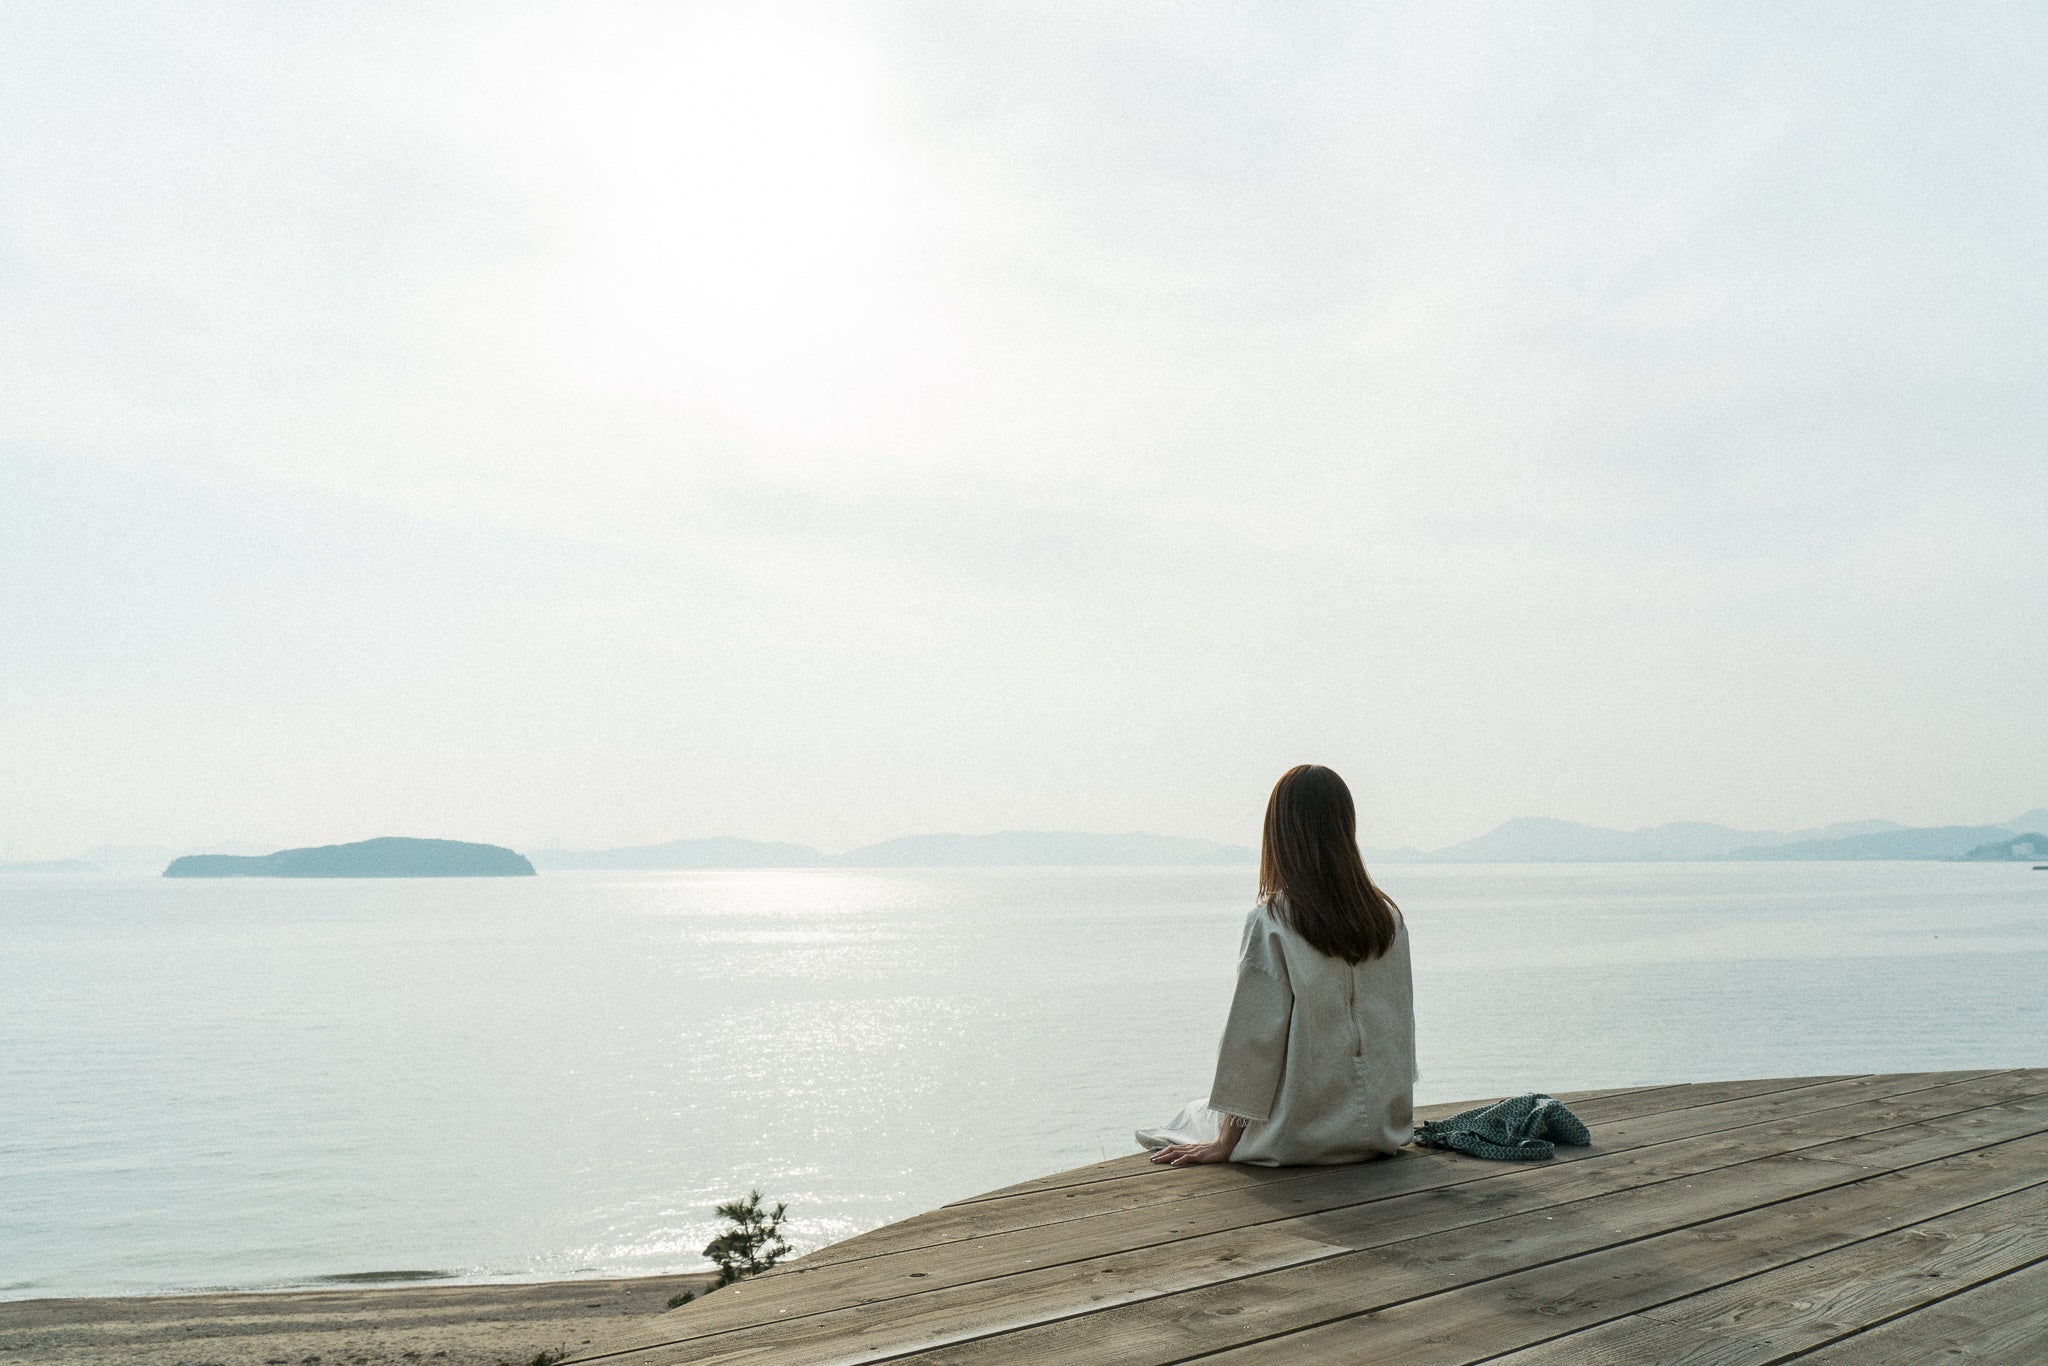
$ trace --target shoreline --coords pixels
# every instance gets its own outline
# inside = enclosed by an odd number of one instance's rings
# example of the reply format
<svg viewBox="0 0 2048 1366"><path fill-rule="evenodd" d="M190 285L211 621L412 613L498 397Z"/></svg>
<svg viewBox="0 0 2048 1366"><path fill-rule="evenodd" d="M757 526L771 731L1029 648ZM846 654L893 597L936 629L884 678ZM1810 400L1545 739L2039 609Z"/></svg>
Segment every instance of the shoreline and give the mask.
<svg viewBox="0 0 2048 1366"><path fill-rule="evenodd" d="M672 1295L705 1292L716 1275L699 1272L645 1277L534 1282L307 1288L0 1301L0 1362L60 1366L392 1366L527 1366L543 1353L575 1355L591 1343L617 1337L665 1310Z"/></svg>

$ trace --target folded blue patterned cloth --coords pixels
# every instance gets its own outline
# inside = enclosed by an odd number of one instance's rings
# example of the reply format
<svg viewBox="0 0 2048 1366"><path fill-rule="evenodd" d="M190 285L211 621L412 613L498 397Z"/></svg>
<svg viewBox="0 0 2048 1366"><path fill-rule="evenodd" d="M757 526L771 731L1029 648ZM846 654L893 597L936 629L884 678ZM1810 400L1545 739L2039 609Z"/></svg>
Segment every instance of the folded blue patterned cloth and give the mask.
<svg viewBox="0 0 2048 1366"><path fill-rule="evenodd" d="M1442 1120L1423 1122L1412 1138L1417 1146L1454 1150L1478 1157L1501 1160L1543 1160L1553 1157L1555 1143L1586 1147L1592 1141L1587 1127L1561 1102L1547 1095L1530 1093L1477 1107Z"/></svg>

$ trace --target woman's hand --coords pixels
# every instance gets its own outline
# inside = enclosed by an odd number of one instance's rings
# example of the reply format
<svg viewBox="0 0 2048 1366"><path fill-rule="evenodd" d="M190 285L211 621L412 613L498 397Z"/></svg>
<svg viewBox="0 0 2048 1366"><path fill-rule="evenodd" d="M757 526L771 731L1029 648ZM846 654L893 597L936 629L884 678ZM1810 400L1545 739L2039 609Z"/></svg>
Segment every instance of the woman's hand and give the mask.
<svg viewBox="0 0 2048 1366"><path fill-rule="evenodd" d="M1214 1141L1174 1145L1155 1151L1150 1158L1153 1163L1177 1166L1228 1162L1244 1132L1244 1121L1230 1115L1223 1115L1219 1127L1218 1138Z"/></svg>
<svg viewBox="0 0 2048 1366"><path fill-rule="evenodd" d="M1235 1146L1234 1142L1227 1146L1221 1142L1198 1143L1174 1145L1154 1151L1149 1159L1152 1163L1177 1166L1227 1162Z"/></svg>

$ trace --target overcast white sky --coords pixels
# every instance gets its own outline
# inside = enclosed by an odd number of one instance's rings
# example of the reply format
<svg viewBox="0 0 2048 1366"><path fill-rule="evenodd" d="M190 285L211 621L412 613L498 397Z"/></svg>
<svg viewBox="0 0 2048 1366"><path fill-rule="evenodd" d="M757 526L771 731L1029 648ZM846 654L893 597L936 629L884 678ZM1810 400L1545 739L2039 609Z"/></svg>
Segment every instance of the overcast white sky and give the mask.
<svg viewBox="0 0 2048 1366"><path fill-rule="evenodd" d="M1295 761L1329 762L1353 781L1369 844L1442 844L1526 813L1635 826L1688 817L1773 828L1875 816L1916 823L1993 821L2048 802L2048 384L2048 16L2026 5L1135 4L113 3L49 0L0 10L0 851L54 857L101 841L309 843L399 833L586 847L725 833L844 847L913 830L1144 829L1250 842L1271 779Z"/></svg>

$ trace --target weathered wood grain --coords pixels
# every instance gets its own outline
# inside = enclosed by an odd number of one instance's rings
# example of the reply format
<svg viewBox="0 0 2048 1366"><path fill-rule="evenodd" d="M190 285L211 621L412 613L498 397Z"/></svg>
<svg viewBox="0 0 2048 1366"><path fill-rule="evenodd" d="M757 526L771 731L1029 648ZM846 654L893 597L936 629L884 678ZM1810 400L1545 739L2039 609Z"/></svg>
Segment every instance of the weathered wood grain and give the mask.
<svg viewBox="0 0 2048 1366"><path fill-rule="evenodd" d="M1948 1159L1898 1173L1873 1173L1806 1154L1779 1155L1694 1178L1678 1180L1174 1295L904 1358L921 1364L1068 1360L1154 1366L1246 1345L1216 1359L1233 1362L1464 1362L1496 1354L1848 1241L2026 1185L2048 1158L2048 1138L2029 1138L2025 1146L1991 1162Z"/></svg>
<svg viewBox="0 0 2048 1366"><path fill-rule="evenodd" d="M2048 1259L1875 1326L1837 1339L1827 1346L1794 1358L1802 1366L1921 1366L1928 1362L2007 1363L2011 1366L2035 1366L2048 1361Z"/></svg>
<svg viewBox="0 0 2048 1366"><path fill-rule="evenodd" d="M2039 1336L2001 1286L2047 1255L2048 1069L1791 1079L1620 1090L1572 1102L1594 1127L1595 1145L1544 1164L1495 1163L1431 1152L1350 1167L1295 1169L1204 1168L1121 1173L1105 1163L945 1207L662 1316L596 1354L618 1366L781 1366L903 1360L927 1366L1068 1361L1152 1366L1198 1358L1230 1362L1399 1360L1548 1362L1777 1360L1842 1339L1907 1352L1959 1329L1941 1316L1944 1296L2006 1306L2013 1352ZM1730 1319L1747 1286L1777 1287L1778 1317ZM1805 1269L1862 1287L1820 1310ZM1930 1314L1919 1337L1905 1325Z"/></svg>
<svg viewBox="0 0 2048 1366"><path fill-rule="evenodd" d="M948 1288L1311 1215L1325 1215L1318 1227L1279 1231L1290 1249L1304 1236L1325 1242L1357 1238L1357 1228L1405 1230L1379 1239L1510 1213L1530 1202L1551 1203L1629 1184L1626 1173L1570 1179L1569 1171L1586 1162L1606 1163L1636 1151L1720 1132L1730 1137L1698 1151L1675 1154L1672 1169L1642 1168L1637 1181L1660 1180L1703 1159L1708 1166L2047 1092L2048 1076L1936 1073L1850 1079L1695 1107L1661 1111L1601 1125L1591 1149L1562 1149L1560 1161L1542 1164L1502 1164L1445 1153L1418 1154L1387 1162L1335 1168L1291 1169L1292 1179L1280 1184L1235 1179L1261 1170L1220 1167L1181 1170L1190 1194L1176 1201L1126 1205L1085 1221L993 1229L983 1236L807 1270L800 1278L778 1277L737 1285L650 1324L648 1330L614 1349L677 1342L855 1304L937 1292ZM1756 1126L1837 1112L1839 1116L1781 1137ZM1407 1201L1398 1210L1383 1210L1384 1202L1484 1182L1465 1197ZM1241 1234L1230 1244L1250 1260L1271 1261L1260 1243ZM1856 1113L1856 1107L1897 1101L1893 1108L1878 1113ZM1518 1198L1512 1190L1525 1184L1534 1193Z"/></svg>
<svg viewBox="0 0 2048 1366"><path fill-rule="evenodd" d="M1678 1366L1767 1366L1792 1353L1815 1348L2048 1258L2048 1171L2042 1171L2043 1183L1760 1274L1662 1304L1502 1359L1514 1366L1655 1362Z"/></svg>
<svg viewBox="0 0 2048 1366"><path fill-rule="evenodd" d="M1144 1154L1130 1154L948 1202L947 1208L986 1203L1019 1195L1073 1187L1156 1169L1146 1163ZM1557 1098L1573 1105L1622 1095L1639 1096L1653 1092L1682 1093L1689 1089L1683 1083L1674 1085L1623 1087L1560 1093ZM1468 1100L1416 1107L1415 1114L1417 1121L1442 1118L1502 1098L1491 1097L1483 1100Z"/></svg>
<svg viewBox="0 0 2048 1366"><path fill-rule="evenodd" d="M1691 1108L1856 1078L1852 1075L1750 1079L1725 1082L1618 1088L1567 1093L1559 1097L1583 1112L1590 1121L1609 1120L1662 1111ZM954 1202L943 1208L959 1208L1106 1182L1162 1175L1162 1169L1148 1162L1144 1153L1137 1153ZM1416 1119L1441 1118L1501 1098L1494 1097L1417 1107ZM1239 1169L1283 1177L1290 1169Z"/></svg>
<svg viewBox="0 0 2048 1366"><path fill-rule="evenodd" d="M1975 1163L1950 1159L1772 1203L1740 1214L1693 1221L1675 1230L1410 1301L1217 1355L1218 1366L1248 1366L1262 1362L1331 1363L1381 1358L1438 1366L1494 1359L1506 1349L1558 1339L1546 1351L1513 1358L1521 1366L1540 1360L1598 1365L1669 1361L1659 1350L1594 1356L1584 1330L1675 1297L1706 1290L2020 1188L2038 1179L2048 1140L2034 1139L2006 1145ZM1765 1159L1770 1178L1782 1177L1782 1159Z"/></svg>
<svg viewBox="0 0 2048 1366"><path fill-rule="evenodd" d="M992 1237L1210 1197L1225 1191L1254 1191L1298 1209L1317 1207L1331 1188L1348 1195L1360 1174L1381 1166L1266 1168L1225 1165L1178 1169L1155 1166L1140 1158L1143 1180L1101 1180L1079 1188L1035 1192L983 1207L951 1206L841 1242L779 1270L776 1276L813 1275L841 1263L971 1242L996 1257L1020 1256L1044 1265L1044 1256L990 1243ZM1609 1096L1581 1104L1584 1119L1599 1130L1593 1150L1560 1149L1557 1161L1575 1161L1598 1152L1754 1122L1784 1114L1852 1103L1869 1095L1994 1075L1990 1073L1929 1073L1872 1077L1780 1079L1704 1085L1693 1102L1675 1097L1659 1099L1647 1093ZM1473 1169L1468 1173L1422 1175L1410 1172L1398 1179L1437 1184L1499 1175L1499 1165L1456 1155L1432 1155ZM1314 1182L1311 1188L1280 1194L1276 1188ZM1051 1243L1067 1244L1066 1235L1051 1234ZM1385 1194L1414 1188L1395 1184ZM1376 1171L1371 1180L1391 1179Z"/></svg>

